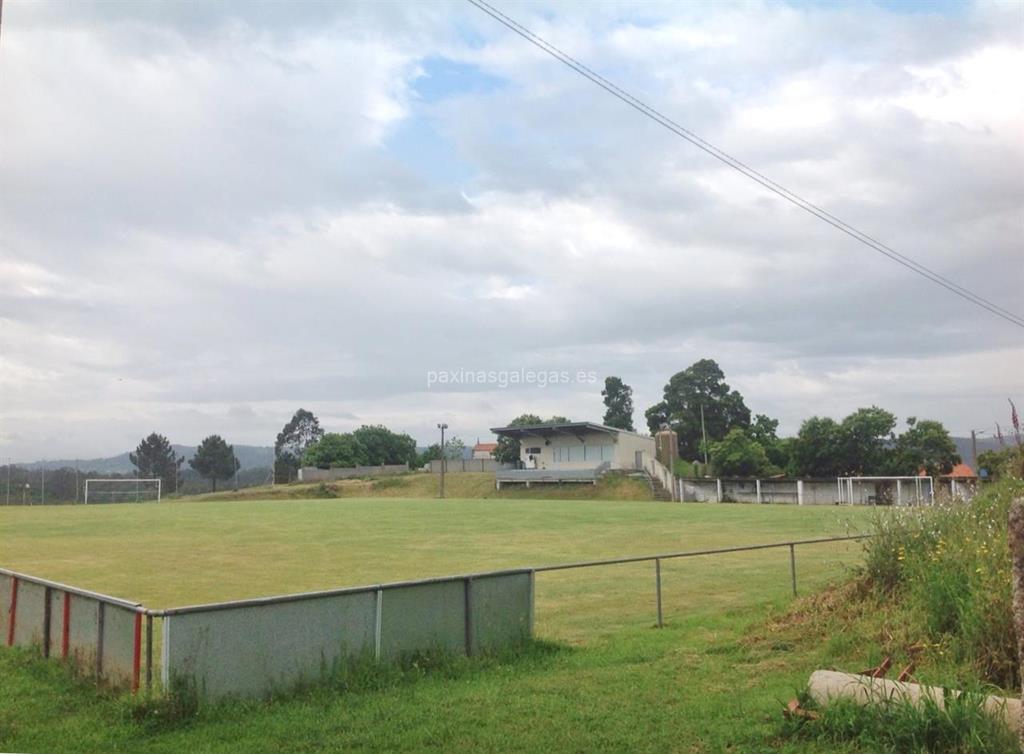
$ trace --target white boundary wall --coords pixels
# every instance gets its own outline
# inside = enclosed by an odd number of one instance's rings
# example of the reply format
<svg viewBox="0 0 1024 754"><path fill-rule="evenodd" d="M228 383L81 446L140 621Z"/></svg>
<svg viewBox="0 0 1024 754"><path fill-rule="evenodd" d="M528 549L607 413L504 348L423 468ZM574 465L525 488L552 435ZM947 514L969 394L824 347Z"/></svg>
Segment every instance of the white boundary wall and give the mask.
<svg viewBox="0 0 1024 754"><path fill-rule="evenodd" d="M408 464L346 467L337 467L326 469L314 467L303 467L298 470L298 482L322 482L361 477L386 476L405 473L410 470Z"/></svg>
<svg viewBox="0 0 1024 754"><path fill-rule="evenodd" d="M163 614L162 678L165 689L193 688L204 700L231 697L260 697L326 678L342 663L363 658L394 660L413 653L437 651L470 655L519 643L532 636L533 573L528 569L375 586L165 610Z"/></svg>
<svg viewBox="0 0 1024 754"><path fill-rule="evenodd" d="M141 626L144 609L138 604L7 570L0 569L0 626L3 630L3 643L9 646L40 647L44 657L62 658L74 663L84 672L114 686L138 689L142 659Z"/></svg>

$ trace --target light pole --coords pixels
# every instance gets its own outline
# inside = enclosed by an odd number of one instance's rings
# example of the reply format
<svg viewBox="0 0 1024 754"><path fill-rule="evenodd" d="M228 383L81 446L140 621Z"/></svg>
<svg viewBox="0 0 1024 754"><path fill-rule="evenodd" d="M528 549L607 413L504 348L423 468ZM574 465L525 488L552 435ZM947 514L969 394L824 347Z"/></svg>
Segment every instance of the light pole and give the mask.
<svg viewBox="0 0 1024 754"><path fill-rule="evenodd" d="M979 430L971 429L972 454L973 466L975 474L981 473L978 467L977 452L977 445L976 440L978 435L982 435L987 433L987 430L977 429Z"/></svg>
<svg viewBox="0 0 1024 754"><path fill-rule="evenodd" d="M22 501L23 507L26 503L26 496L28 491L30 487L30 484L26 482L24 485L23 490L23 499Z"/></svg>
<svg viewBox="0 0 1024 754"><path fill-rule="evenodd" d="M440 498L445 499L445 486L446 458L445 437L444 433L448 426L446 423L438 423L437 426L441 431L441 451L442 455L441 462L440 485Z"/></svg>

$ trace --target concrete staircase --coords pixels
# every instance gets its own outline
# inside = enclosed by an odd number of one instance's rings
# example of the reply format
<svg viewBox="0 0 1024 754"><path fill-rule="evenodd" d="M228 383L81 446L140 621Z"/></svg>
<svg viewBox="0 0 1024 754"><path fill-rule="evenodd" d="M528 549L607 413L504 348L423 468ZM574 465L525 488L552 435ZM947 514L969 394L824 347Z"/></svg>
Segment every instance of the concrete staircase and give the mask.
<svg viewBox="0 0 1024 754"><path fill-rule="evenodd" d="M670 490L666 489L660 479L649 474L645 474L648 480L651 488L652 494L654 499L660 501L672 502L673 498Z"/></svg>

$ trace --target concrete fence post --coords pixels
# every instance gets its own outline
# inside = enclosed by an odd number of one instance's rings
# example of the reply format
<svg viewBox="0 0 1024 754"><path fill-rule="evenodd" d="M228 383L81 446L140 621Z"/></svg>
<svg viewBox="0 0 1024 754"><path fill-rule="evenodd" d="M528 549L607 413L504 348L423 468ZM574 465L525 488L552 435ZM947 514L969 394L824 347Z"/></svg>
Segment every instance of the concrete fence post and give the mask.
<svg viewBox="0 0 1024 754"><path fill-rule="evenodd" d="M1014 624L1017 638L1018 658L1024 658L1024 499L1016 499L1010 507L1008 534L1013 566L1013 604ZM1024 748L1024 725L1020 725L1020 741Z"/></svg>

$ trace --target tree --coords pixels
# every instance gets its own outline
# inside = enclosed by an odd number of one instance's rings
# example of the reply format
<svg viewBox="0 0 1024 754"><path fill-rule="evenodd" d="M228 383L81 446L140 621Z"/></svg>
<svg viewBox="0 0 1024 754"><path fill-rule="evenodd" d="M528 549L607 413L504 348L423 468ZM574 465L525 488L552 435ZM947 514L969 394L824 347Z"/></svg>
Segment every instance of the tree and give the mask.
<svg viewBox="0 0 1024 754"><path fill-rule="evenodd" d="M719 475L728 476L755 476L771 470L771 464L762 446L757 442L749 437L747 432L737 427L729 431L723 440L711 444L710 450L714 467Z"/></svg>
<svg viewBox="0 0 1024 754"><path fill-rule="evenodd" d="M136 467L138 476L142 478L160 478L164 495L176 490L176 480L181 465L184 461L184 457L178 457L168 439L162 435L155 432L142 439L134 452L129 453L129 460Z"/></svg>
<svg viewBox="0 0 1024 754"><path fill-rule="evenodd" d="M367 450L353 433L326 433L319 440L308 447L302 458L303 464L322 468L339 467L353 467L367 464Z"/></svg>
<svg viewBox="0 0 1024 754"><path fill-rule="evenodd" d="M365 451L365 463L371 465L396 464L407 463L411 466L415 465L417 458L416 441L409 435L396 433L381 425L368 426L364 425L352 433L355 439L361 444Z"/></svg>
<svg viewBox="0 0 1024 754"><path fill-rule="evenodd" d="M189 465L203 478L210 479L212 483L212 491L216 491L217 479L227 479L233 476L241 465L235 456L232 445L228 445L225 440L218 435L214 434L205 438L198 447L194 457L189 461Z"/></svg>
<svg viewBox="0 0 1024 754"><path fill-rule="evenodd" d="M608 426L630 431L634 431L633 420L633 409L632 388L623 382L620 377L610 376L605 378L605 386L601 393L606 407L603 423Z"/></svg>
<svg viewBox="0 0 1024 754"><path fill-rule="evenodd" d="M444 457L449 460L461 460L464 456L464 452L466 447L464 442L455 435L446 441L444 448Z"/></svg>
<svg viewBox="0 0 1024 754"><path fill-rule="evenodd" d="M291 482L308 447L322 438L324 433L316 416L310 412L300 408L277 436L275 444L275 481Z"/></svg>
<svg viewBox="0 0 1024 754"><path fill-rule="evenodd" d="M791 445L791 457L789 470L793 475L818 477L837 476L843 473L846 467L839 424L830 418L814 416L803 422L797 436Z"/></svg>
<svg viewBox="0 0 1024 754"><path fill-rule="evenodd" d="M701 426L701 406L704 412L704 422L709 442L723 439L732 428L746 429L750 424L750 413L741 394L725 383L723 372L714 360L702 359L672 377L664 389L664 399L644 412L651 433L658 431L663 424L668 424L678 435L680 456L684 458L696 458L701 450L702 435Z"/></svg>
<svg viewBox="0 0 1024 754"><path fill-rule="evenodd" d="M496 448L493 455L496 460L502 463L518 463L520 459L520 444L517 439L502 435L498 439ZM519 426L538 425L544 423L539 416L532 414L522 414L508 423L510 427Z"/></svg>
<svg viewBox="0 0 1024 754"><path fill-rule="evenodd" d="M826 476L884 474L888 471L894 438L892 432L896 422L895 416L887 411L874 406L859 409L846 417L839 424L830 418L812 417L803 423L797 437L792 443L791 472L801 476Z"/></svg>
<svg viewBox="0 0 1024 754"><path fill-rule="evenodd" d="M956 446L949 433L941 422L932 420L918 420L913 416L907 419L908 428L896 440L889 457L888 474L905 475L915 474L923 468L932 476L950 472L953 466L961 461Z"/></svg>
<svg viewBox="0 0 1024 754"><path fill-rule="evenodd" d="M426 448L423 453L418 456L417 461L417 467L420 468L427 466L431 461L442 459L444 454L439 443L434 443Z"/></svg>
<svg viewBox="0 0 1024 754"><path fill-rule="evenodd" d="M790 442L782 440L777 436L778 420L772 419L766 415L758 414L751 423L747 433L749 437L763 448L771 464L778 469L784 469L788 465L790 457Z"/></svg>
<svg viewBox="0 0 1024 754"><path fill-rule="evenodd" d="M896 417L891 413L875 406L859 409L845 418L840 425L841 444L845 461L845 472L858 475L884 473L887 466L888 447L894 440L892 432L896 424Z"/></svg>

